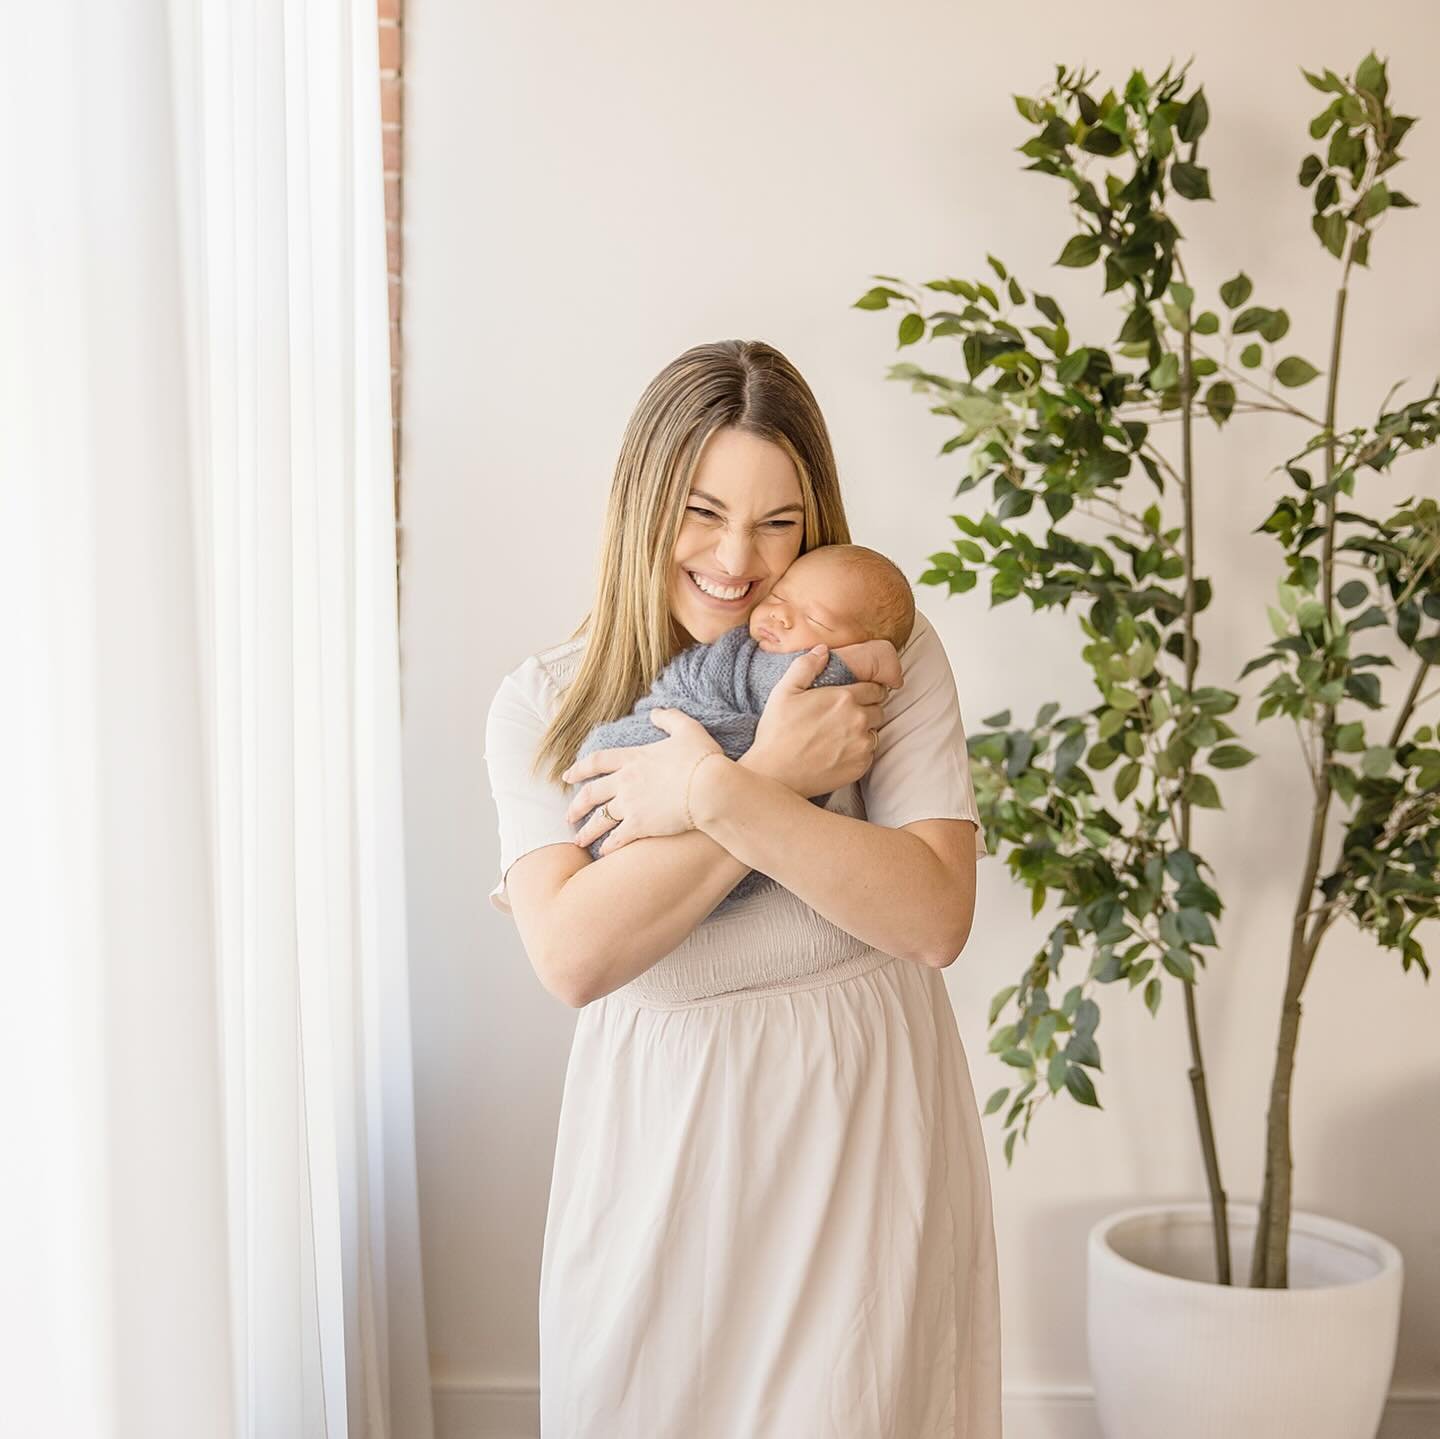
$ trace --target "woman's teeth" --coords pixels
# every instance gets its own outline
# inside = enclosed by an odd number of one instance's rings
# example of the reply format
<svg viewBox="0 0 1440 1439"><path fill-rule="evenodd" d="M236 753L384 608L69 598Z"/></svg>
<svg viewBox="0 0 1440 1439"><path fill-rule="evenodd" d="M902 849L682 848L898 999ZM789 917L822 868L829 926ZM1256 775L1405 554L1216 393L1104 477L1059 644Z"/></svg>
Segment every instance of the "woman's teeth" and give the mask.
<svg viewBox="0 0 1440 1439"><path fill-rule="evenodd" d="M753 586L753 581L747 583L742 587L721 587L692 572L686 572L700 591L719 601L731 602L743 599Z"/></svg>

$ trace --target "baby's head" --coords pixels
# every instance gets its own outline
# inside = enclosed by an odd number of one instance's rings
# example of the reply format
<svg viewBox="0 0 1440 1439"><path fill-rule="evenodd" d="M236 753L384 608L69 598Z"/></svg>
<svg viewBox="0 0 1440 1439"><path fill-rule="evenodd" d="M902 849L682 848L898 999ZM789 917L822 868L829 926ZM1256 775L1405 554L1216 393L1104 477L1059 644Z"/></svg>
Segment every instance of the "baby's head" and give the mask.
<svg viewBox="0 0 1440 1439"><path fill-rule="evenodd" d="M765 653L798 652L821 643L833 648L874 638L888 638L899 652L910 637L916 610L909 580L887 557L867 547L851 544L833 544L816 548L797 557L750 613L749 632Z"/></svg>

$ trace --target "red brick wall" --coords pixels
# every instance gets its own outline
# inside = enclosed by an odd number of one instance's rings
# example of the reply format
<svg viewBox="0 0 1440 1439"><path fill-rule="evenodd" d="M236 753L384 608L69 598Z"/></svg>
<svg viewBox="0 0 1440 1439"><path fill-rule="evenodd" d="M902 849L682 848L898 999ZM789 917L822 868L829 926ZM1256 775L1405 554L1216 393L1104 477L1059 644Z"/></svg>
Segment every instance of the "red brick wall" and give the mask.
<svg viewBox="0 0 1440 1439"><path fill-rule="evenodd" d="M389 290L391 374L397 529L397 567L399 549L402 358L401 328L402 268L402 246L403 0L378 0L380 75L384 182L387 229L387 263Z"/></svg>

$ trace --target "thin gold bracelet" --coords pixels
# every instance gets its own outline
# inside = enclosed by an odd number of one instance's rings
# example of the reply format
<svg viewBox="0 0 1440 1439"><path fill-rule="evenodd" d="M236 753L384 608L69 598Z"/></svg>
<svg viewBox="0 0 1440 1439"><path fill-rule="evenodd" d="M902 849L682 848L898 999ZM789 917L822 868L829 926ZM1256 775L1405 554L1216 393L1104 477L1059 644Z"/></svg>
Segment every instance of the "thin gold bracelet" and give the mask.
<svg viewBox="0 0 1440 1439"><path fill-rule="evenodd" d="M694 830L698 828L691 813L690 806L690 793L694 775L699 766L705 759L714 756L726 758L722 750L707 751L698 758L689 773L685 790L684 801L685 813L689 829Z"/></svg>

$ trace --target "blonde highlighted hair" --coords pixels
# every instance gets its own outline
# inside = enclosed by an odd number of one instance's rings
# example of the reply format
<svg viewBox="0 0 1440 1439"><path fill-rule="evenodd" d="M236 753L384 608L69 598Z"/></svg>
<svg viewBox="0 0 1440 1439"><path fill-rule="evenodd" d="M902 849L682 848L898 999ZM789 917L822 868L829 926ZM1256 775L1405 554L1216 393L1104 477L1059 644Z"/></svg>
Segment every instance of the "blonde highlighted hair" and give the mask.
<svg viewBox="0 0 1440 1439"><path fill-rule="evenodd" d="M593 607L569 638L588 635L580 666L539 746L532 769L558 784L590 729L628 713L666 665L690 640L674 621L668 600L671 563L696 469L706 442L717 430L734 427L774 443L789 455L799 478L804 514L800 554L822 545L850 543L832 445L820 408L804 378L782 353L762 341L728 340L694 346L669 363L645 388L627 424L610 488Z"/></svg>

